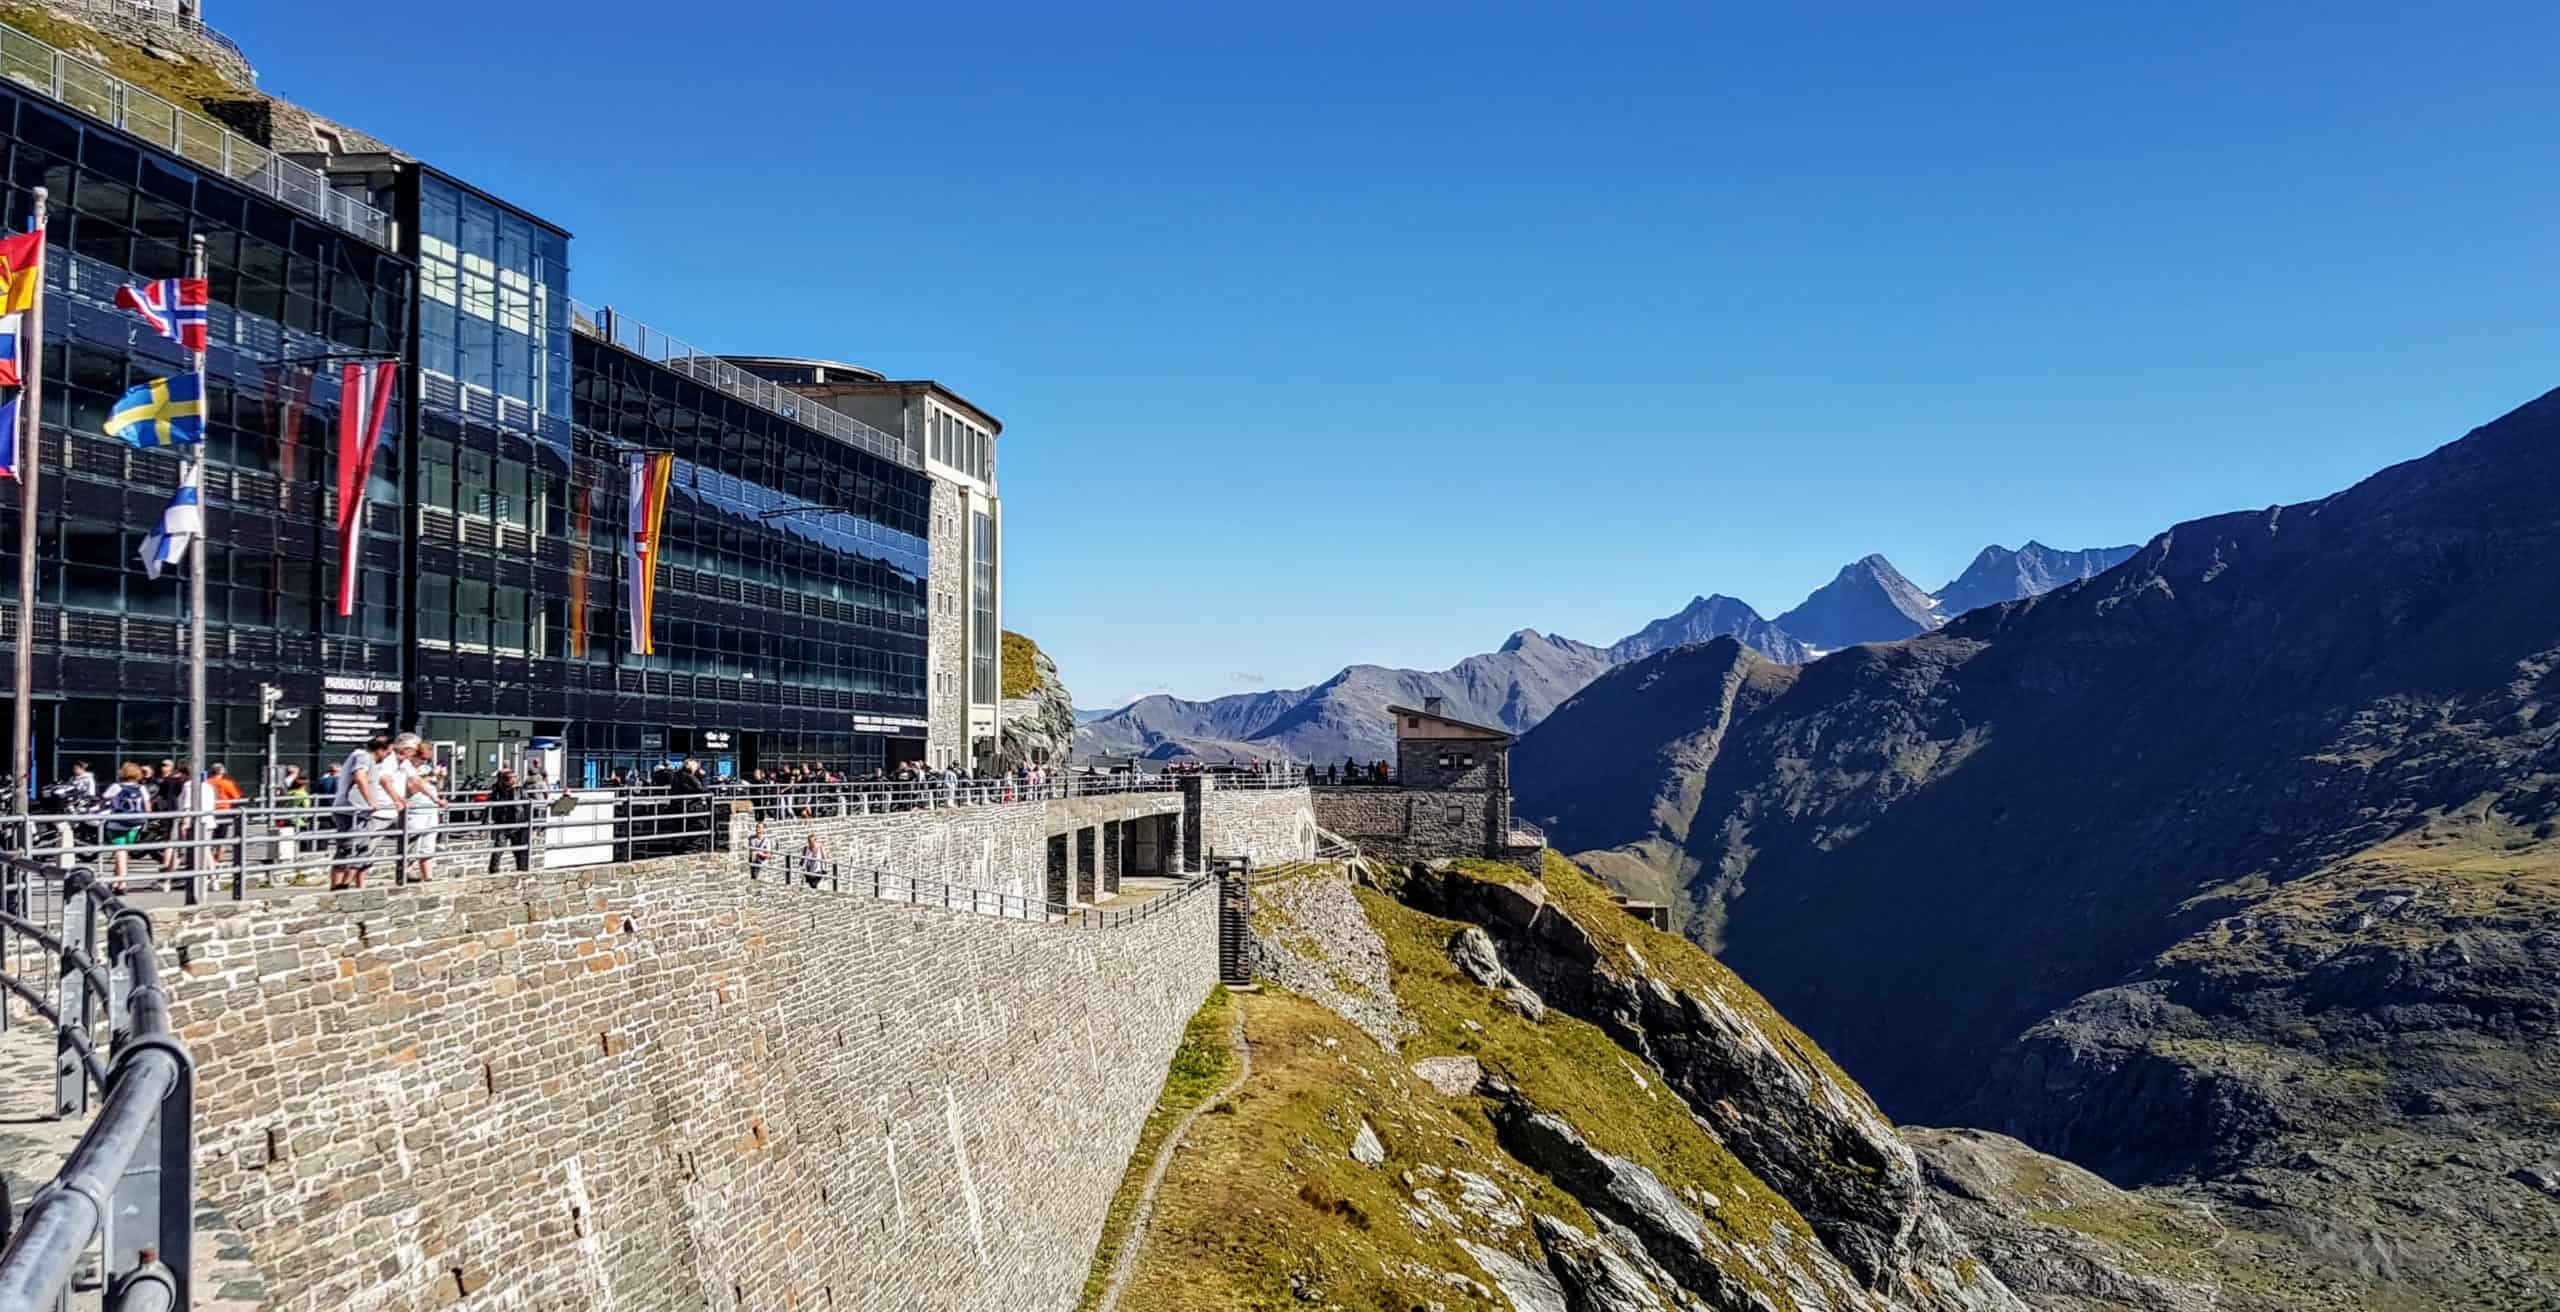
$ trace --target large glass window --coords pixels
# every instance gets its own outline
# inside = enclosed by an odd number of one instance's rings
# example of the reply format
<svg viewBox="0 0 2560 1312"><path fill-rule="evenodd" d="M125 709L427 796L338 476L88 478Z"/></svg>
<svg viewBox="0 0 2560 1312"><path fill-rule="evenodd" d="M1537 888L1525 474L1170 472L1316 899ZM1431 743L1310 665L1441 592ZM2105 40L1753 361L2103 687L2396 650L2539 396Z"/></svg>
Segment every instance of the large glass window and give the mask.
<svg viewBox="0 0 2560 1312"><path fill-rule="evenodd" d="M971 566L971 701L975 704L992 704L998 700L997 565L997 538L993 515L976 511L972 515Z"/></svg>

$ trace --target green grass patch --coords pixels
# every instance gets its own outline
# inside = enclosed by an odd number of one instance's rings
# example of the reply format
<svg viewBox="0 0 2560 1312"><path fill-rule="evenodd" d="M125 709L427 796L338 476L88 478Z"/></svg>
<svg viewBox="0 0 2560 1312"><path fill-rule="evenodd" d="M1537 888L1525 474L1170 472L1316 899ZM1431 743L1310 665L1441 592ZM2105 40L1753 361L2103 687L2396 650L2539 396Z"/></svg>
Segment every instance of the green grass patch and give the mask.
<svg viewBox="0 0 2560 1312"><path fill-rule="evenodd" d="M112 74L191 111L202 113L205 100L237 100L255 94L255 89L234 84L205 62L170 63L101 33L74 18L35 4L0 3L0 22L81 58L103 64Z"/></svg>
<svg viewBox="0 0 2560 1312"><path fill-rule="evenodd" d="M1010 631L1004 631L1001 636L1001 697L1011 699L1032 696L1038 687L1037 659L1043 654L1037 644L1027 636Z"/></svg>
<svg viewBox="0 0 2560 1312"><path fill-rule="evenodd" d="M1088 1312L1100 1297L1123 1241L1146 1176L1172 1127L1228 1082L1236 1067L1229 1040L1235 998L1220 984L1186 1025L1184 1035L1168 1067L1166 1079L1107 1212L1105 1226L1077 1309Z"/></svg>

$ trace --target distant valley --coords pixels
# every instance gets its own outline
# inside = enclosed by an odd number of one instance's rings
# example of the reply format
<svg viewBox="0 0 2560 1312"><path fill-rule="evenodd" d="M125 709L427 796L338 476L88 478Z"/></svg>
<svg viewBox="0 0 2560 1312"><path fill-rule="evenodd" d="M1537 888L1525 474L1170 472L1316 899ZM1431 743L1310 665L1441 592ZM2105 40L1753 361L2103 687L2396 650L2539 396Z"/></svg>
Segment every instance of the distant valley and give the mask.
<svg viewBox="0 0 2560 1312"><path fill-rule="evenodd" d="M1284 759L1318 764L1391 755L1384 708L1440 696L1451 714L1524 733L1603 673L1660 652L1728 636L1771 661L1797 665L1844 646L1904 639L1934 630L1959 614L1997 602L2018 600L2095 575L2134 554L2134 545L2063 551L2031 541L2017 549L1987 546L1959 577L1933 593L1922 590L1879 554L1861 558L1773 622L1732 596L1707 595L1605 647L1523 628L1496 649L1435 672L1356 664L1314 687L1232 695L1200 702L1155 695L1112 710L1077 710L1076 748L1082 754L1221 761Z"/></svg>

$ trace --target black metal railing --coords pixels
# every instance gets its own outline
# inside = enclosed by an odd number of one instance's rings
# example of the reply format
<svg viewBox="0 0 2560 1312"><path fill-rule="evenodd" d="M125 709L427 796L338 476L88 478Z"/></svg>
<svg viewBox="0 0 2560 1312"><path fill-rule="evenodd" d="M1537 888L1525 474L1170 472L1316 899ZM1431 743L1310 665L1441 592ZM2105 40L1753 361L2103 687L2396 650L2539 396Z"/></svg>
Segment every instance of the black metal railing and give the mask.
<svg viewBox="0 0 2560 1312"><path fill-rule="evenodd" d="M53 1025L56 1046L54 1109L64 1119L96 1110L58 1171L30 1202L0 1255L0 1309L68 1308L75 1276L94 1250L104 1308L111 1312L155 1312L188 1306L193 1261L194 1064L173 1030L147 913L129 906L90 872L0 856L0 984ZM103 1018L106 1038L103 1057L93 1029ZM7 1021L7 1000L0 997L0 1026Z"/></svg>
<svg viewBox="0 0 2560 1312"><path fill-rule="evenodd" d="M34 816L0 816L0 853L52 866L87 868L111 891L164 887L183 893L189 903L326 878L330 887L360 886L368 876L398 884L458 874L611 863L715 850L726 843L730 809L707 795L644 788L567 790L502 800L465 794L440 807L337 808L320 798L293 804L243 802L207 811L110 811L93 800Z"/></svg>

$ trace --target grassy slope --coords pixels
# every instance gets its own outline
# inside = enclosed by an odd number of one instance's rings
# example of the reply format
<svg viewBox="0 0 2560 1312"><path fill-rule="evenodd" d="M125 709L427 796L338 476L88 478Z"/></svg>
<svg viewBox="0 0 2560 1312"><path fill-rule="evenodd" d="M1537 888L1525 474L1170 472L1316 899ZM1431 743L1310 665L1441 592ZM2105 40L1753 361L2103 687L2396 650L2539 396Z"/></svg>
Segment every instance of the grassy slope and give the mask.
<svg viewBox="0 0 2560 1312"><path fill-rule="evenodd" d="M1432 1271L1481 1275L1444 1228L1413 1224L1407 1174L1449 1202L1457 1190L1428 1180L1431 1166L1492 1176L1531 1207L1589 1230L1592 1222L1576 1202L1502 1152L1481 1098L1443 1095L1412 1076L1406 1062L1441 1055L1471 1055L1535 1103L1567 1117L1596 1148L1644 1164L1677 1191L1704 1190L1721 1200L1710 1219L1735 1246L1767 1251L1775 1228L1806 1250L1819 1247L1805 1221L1699 1126L1679 1098L1597 1028L1555 1013L1534 1024L1455 971L1445 945L1458 926L1364 888L1357 896L1388 951L1395 991L1407 1015L1421 1026L1398 1061L1337 1015L1285 992L1239 998L1255 1059L1254 1075L1237 1099L1199 1122L1160 1190L1155 1232L1122 1307L1129 1312L1223 1312L1296 1305L1293 1280L1343 1308L1504 1308L1432 1277ZM1738 1006L1766 1013L1765 1005L1693 946L1658 935L1638 946L1658 974L1715 989ZM1550 887L1618 953L1646 929L1618 910L1590 877L1563 864L1550 872ZM1384 1168L1361 1167L1346 1151L1365 1114L1388 1148ZM1524 1256L1536 1251L1524 1227L1508 1232L1502 1246ZM1778 1297L1756 1272L1734 1273Z"/></svg>
<svg viewBox="0 0 2560 1312"><path fill-rule="evenodd" d="M1005 630L1002 634L1001 665L1002 674L1001 697L1009 699L1031 696L1038 687L1036 661L1041 652L1037 644L1025 635Z"/></svg>
<svg viewBox="0 0 2560 1312"><path fill-rule="evenodd" d="M202 101L236 99L255 91L232 84L211 67L196 63L174 64L106 37L73 18L30 3L0 3L0 22L70 52L103 63L113 74L190 110L201 112Z"/></svg>
<svg viewBox="0 0 2560 1312"><path fill-rule="evenodd" d="M1108 1209L1103 1231L1078 1308L1080 1312L1093 1307L1101 1294L1126 1233L1145 1178L1165 1138L1175 1124L1228 1081L1235 1064L1228 1040L1235 999L1224 986L1218 986L1190 1021L1171 1063L1157 1104L1145 1124L1123 1180Z"/></svg>

